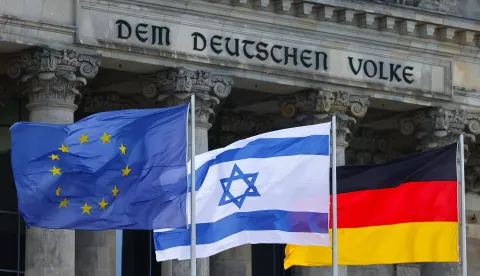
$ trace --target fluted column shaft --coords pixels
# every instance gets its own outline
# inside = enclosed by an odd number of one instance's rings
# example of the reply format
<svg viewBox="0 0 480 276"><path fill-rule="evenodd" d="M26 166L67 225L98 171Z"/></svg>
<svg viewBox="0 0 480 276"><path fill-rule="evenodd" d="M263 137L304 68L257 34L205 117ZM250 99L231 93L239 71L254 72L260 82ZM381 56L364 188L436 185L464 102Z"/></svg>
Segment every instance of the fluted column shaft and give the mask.
<svg viewBox="0 0 480 276"><path fill-rule="evenodd" d="M208 151L208 131L212 126L211 122L215 114L215 108L220 104L220 99L224 99L230 94L233 82L230 77L216 75L203 71L191 71L181 68L162 71L142 78L144 96L152 99L156 102L156 106L162 107L175 106L181 104L189 103L191 93L196 94L196 100L195 113L196 117L195 140L195 153L198 154ZM162 263L162 275L169 276L190 276L190 260L183 261L174 260ZM211 273L210 261L208 257L201 259L197 259L197 276L209 276ZM192 137L191 128L189 126L189 137ZM189 152L191 151L191 147L189 147Z"/></svg>
<svg viewBox="0 0 480 276"><path fill-rule="evenodd" d="M358 119L363 118L367 111L369 103L368 97L353 95L349 93L341 91L336 91L332 92L321 89L319 90L312 90L300 92L296 94L291 98L287 99L281 103L281 113L284 117L291 118L295 118L297 125L307 125L327 122L331 121L333 115L337 117L336 134L337 138L336 143L336 148L337 166L344 165L346 160L345 156L347 148L351 139L352 130ZM330 276L332 272L332 266L328 267L293 267L292 270L294 276ZM348 276L348 267L342 266L339 269L339 276Z"/></svg>
<svg viewBox="0 0 480 276"><path fill-rule="evenodd" d="M72 124L74 119L73 115L81 96L79 89L85 85L88 78L93 78L98 72L99 60L91 56L79 55L73 51L67 50L61 51L43 48L22 52L11 60L8 69L9 76L27 84L29 118L30 121L54 124ZM26 231L26 253L25 276L43 276L60 275L64 276L85 275L100 275L95 269L89 270L87 274L76 273L76 257L81 256L82 252L78 253L75 241L75 230L58 230L44 229L32 227ZM101 275L114 275L114 269L111 274L107 268L107 271L102 271ZM89 267L90 263L81 265Z"/></svg>
<svg viewBox="0 0 480 276"><path fill-rule="evenodd" d="M418 111L414 114L400 118L400 123L401 131L406 135L414 135L419 142L417 150L421 151L441 147L458 141L460 133L463 133L465 141L465 157L467 160L476 138L474 136L480 134L480 118L479 114L470 114L464 110L448 110L444 108L431 108L433 109ZM422 276L455 276L460 275L460 266L456 263L425 263L420 265L419 271Z"/></svg>

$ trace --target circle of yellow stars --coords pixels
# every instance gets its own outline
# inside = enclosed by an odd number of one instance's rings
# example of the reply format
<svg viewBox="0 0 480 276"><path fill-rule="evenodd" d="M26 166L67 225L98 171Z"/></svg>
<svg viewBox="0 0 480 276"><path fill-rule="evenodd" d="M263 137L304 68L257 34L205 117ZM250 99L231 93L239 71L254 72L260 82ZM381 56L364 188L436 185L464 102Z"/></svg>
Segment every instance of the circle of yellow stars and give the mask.
<svg viewBox="0 0 480 276"><path fill-rule="evenodd" d="M102 144L111 143L111 138L112 134L108 134L105 132L99 138L102 142ZM90 215L93 207L89 205L85 202L83 206L79 207L82 209L82 215L86 214ZM81 145L89 142L89 135L82 133L78 139ZM101 210L105 210L109 203L103 197L100 202L96 202ZM68 198L64 198L64 199L60 201L58 208L68 208L67 204L70 202ZM51 170L48 171L52 173L52 176L61 175L61 168L57 168L55 165ZM122 177L128 176L131 171L127 164L125 168L121 169L122 173ZM69 147L63 144L57 149L62 153L69 153ZM127 151L127 147L122 143L118 149L120 150L120 155L126 155ZM52 153L49 157L52 161L60 160L60 154L56 154ZM111 190L113 197L117 197L120 190L116 186ZM55 191L55 195L60 198L62 189L59 185Z"/></svg>

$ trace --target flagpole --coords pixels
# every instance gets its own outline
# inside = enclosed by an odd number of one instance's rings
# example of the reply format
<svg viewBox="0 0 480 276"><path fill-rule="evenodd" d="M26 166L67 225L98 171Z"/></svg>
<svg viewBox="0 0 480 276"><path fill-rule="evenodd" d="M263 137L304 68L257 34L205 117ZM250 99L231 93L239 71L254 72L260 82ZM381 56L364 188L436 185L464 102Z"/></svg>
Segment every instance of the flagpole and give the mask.
<svg viewBox="0 0 480 276"><path fill-rule="evenodd" d="M338 276L338 254L337 249L338 251L337 242L337 188L336 165L336 117L335 114L332 118L332 161L332 269L332 276Z"/></svg>
<svg viewBox="0 0 480 276"><path fill-rule="evenodd" d="M196 149L195 144L196 143L195 138L195 117L196 109L195 98L195 94L192 93L191 98L191 110L190 108L191 114L191 160L190 158L191 166L191 183L190 187L191 193L191 259L191 276L196 276L196 217L195 202L196 188L195 165L195 153Z"/></svg>
<svg viewBox="0 0 480 276"><path fill-rule="evenodd" d="M467 264L466 231L466 213L465 208L466 210L465 203L466 199L465 192L465 186L464 157L464 135L460 134L460 170L461 180L460 178L461 186L461 228L462 258L462 276L467 276Z"/></svg>

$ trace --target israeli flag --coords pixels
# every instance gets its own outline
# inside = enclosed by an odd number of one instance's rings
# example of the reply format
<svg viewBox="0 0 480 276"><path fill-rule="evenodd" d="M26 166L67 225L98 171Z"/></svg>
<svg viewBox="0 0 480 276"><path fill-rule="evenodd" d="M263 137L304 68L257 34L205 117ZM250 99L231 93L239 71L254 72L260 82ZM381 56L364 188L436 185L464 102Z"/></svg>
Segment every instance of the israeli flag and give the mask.
<svg viewBox="0 0 480 276"><path fill-rule="evenodd" d="M196 196L197 258L208 257L228 249L245 244L269 243L326 246L330 246L329 229L329 209L330 123L279 130L238 141L224 148L207 152L196 156L196 175L197 191ZM163 229L154 231L154 239L157 261L176 259L182 260L190 258L190 229Z"/></svg>

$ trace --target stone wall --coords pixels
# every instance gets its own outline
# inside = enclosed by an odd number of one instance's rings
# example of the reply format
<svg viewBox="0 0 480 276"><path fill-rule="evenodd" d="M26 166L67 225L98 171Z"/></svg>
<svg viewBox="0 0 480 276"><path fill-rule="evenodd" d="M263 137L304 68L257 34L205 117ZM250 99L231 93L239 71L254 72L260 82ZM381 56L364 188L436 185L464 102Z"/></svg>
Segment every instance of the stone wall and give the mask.
<svg viewBox="0 0 480 276"><path fill-rule="evenodd" d="M12 0L0 0L0 15L14 19L19 18L33 22L43 22L57 25L74 26L75 24L75 0Z"/></svg>

